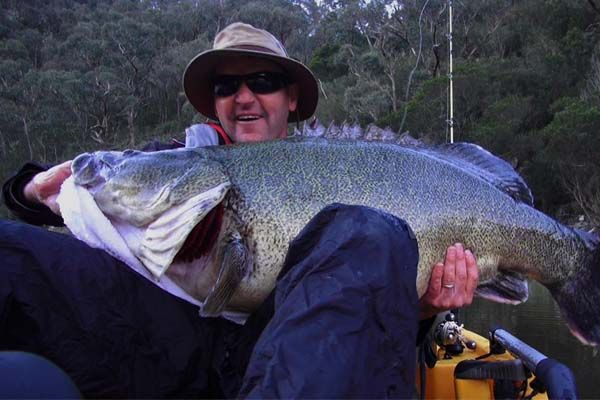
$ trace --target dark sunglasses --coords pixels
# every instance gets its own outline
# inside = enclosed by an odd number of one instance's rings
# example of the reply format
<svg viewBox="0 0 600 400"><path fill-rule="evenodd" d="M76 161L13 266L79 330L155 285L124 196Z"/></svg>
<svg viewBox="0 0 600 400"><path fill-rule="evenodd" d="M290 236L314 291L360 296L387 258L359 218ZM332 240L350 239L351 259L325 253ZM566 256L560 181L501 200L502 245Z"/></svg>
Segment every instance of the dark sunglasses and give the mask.
<svg viewBox="0 0 600 400"><path fill-rule="evenodd" d="M273 93L285 87L291 83L290 79L284 74L276 72L258 72L253 74L243 75L218 75L213 78L213 94L217 97L226 97L235 94L239 89L243 81L251 91L256 94L268 94Z"/></svg>

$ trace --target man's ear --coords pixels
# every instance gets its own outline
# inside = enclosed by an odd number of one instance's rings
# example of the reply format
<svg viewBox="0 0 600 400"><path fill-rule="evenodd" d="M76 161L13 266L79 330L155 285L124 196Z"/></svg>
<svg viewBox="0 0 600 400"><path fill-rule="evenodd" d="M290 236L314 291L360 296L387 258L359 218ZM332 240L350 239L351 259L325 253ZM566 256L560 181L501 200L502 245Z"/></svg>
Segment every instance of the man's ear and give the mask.
<svg viewBox="0 0 600 400"><path fill-rule="evenodd" d="M297 108L298 96L299 89L298 91L298 84L295 83L288 86L288 90L289 104L288 108L290 113L294 112Z"/></svg>

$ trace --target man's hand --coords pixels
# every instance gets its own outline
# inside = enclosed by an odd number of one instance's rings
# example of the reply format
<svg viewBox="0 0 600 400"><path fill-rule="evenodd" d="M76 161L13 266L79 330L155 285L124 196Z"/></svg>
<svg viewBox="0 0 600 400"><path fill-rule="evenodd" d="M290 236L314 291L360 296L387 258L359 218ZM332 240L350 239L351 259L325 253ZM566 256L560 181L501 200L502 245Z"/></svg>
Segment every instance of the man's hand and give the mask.
<svg viewBox="0 0 600 400"><path fill-rule="evenodd" d="M424 295L419 299L419 313L420 319L426 319L431 317L440 312L472 304L474 293L478 283L478 269L475 258L470 250L464 250L463 245L459 243L447 248L444 263L438 263L433 267L428 288Z"/></svg>
<svg viewBox="0 0 600 400"><path fill-rule="evenodd" d="M60 215L60 211L56 199L59 193L62 184L71 174L71 162L70 160L53 167L46 171L41 172L34 176L32 180L25 186L24 191L25 198L32 203L36 203L43 204L50 208L55 214Z"/></svg>

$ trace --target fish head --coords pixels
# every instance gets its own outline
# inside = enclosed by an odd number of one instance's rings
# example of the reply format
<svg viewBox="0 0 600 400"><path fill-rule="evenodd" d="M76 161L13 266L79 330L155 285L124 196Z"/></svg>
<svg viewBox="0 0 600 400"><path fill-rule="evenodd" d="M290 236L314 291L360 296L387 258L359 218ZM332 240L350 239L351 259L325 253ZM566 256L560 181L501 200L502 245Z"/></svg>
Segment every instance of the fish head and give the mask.
<svg viewBox="0 0 600 400"><path fill-rule="evenodd" d="M201 151L185 149L160 151L151 153L132 150L127 150L122 152L108 151L85 153L75 158L71 166L75 184L84 187L91 193L100 209L106 215L139 227L146 225L158 219L164 212L193 198L197 198L197 203L203 204L202 208L206 213L222 200L230 186L229 179L221 165L208 157Z"/></svg>
<svg viewBox="0 0 600 400"><path fill-rule="evenodd" d="M149 153L137 151L85 153L75 158L71 167L75 184L86 189L92 196L97 206L116 228L134 254L156 277L160 277L171 264L196 226L214 209L221 204L231 185L229 179L220 163L211 159L202 149L177 149ZM217 231L221 228L214 221L211 226Z"/></svg>
<svg viewBox="0 0 600 400"><path fill-rule="evenodd" d="M117 164L124 154L124 152L116 152L104 151L106 152L88 153L84 153L76 157L73 161L71 168L76 184L80 186L84 186L88 188L101 184L106 181L110 173Z"/></svg>

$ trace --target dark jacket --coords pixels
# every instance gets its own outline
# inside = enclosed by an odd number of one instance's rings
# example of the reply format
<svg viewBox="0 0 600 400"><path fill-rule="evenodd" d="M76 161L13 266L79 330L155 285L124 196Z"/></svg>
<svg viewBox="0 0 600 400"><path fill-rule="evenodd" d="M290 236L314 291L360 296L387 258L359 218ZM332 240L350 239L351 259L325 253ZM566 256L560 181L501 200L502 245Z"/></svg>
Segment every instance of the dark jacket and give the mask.
<svg viewBox="0 0 600 400"><path fill-rule="evenodd" d="M71 377L85 397L154 398L174 397L183 398L245 397L258 398L369 398L410 397L414 389L418 304L415 281L418 256L416 241L407 224L388 214L365 207L337 205L328 207L315 216L292 243L275 290L243 326L218 318L201 318L196 307L171 295L140 276L103 251L91 248L75 238L18 222L0 221L0 350L21 350L43 355L60 367Z"/></svg>

